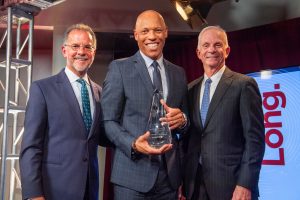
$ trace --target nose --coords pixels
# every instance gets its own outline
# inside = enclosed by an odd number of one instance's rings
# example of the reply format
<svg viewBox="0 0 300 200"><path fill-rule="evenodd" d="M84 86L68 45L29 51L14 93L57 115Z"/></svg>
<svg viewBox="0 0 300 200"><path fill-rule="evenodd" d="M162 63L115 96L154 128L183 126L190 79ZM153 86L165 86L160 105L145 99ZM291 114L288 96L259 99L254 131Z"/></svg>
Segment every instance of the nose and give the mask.
<svg viewBox="0 0 300 200"><path fill-rule="evenodd" d="M154 30L150 30L148 34L148 38L151 39L155 39L156 37L155 31Z"/></svg>
<svg viewBox="0 0 300 200"><path fill-rule="evenodd" d="M209 52L215 52L216 50L215 46L211 45L210 45L208 49Z"/></svg>
<svg viewBox="0 0 300 200"><path fill-rule="evenodd" d="M86 51L85 47L81 45L77 51L78 54L85 54L86 52Z"/></svg>

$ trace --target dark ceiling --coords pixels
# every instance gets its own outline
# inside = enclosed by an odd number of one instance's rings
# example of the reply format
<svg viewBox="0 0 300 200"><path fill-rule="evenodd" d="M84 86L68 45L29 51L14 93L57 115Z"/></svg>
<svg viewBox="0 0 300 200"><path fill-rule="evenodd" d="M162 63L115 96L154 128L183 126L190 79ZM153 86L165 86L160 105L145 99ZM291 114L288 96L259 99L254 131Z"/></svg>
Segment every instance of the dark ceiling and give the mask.
<svg viewBox="0 0 300 200"><path fill-rule="evenodd" d="M74 23L82 22L90 24L97 32L131 32L137 15L143 10L152 9L159 11L163 16L171 32L176 33L183 33L198 32L202 27L197 27L193 30L181 19L170 0L67 0L62 3L49 8L41 12L36 18L36 24L39 25L59 27L64 27ZM233 31L270 23L281 21L288 19L295 18L300 16L300 0L209 0L198 0L201 2L220 2L214 4L211 8L206 19L209 24L219 24L228 31Z"/></svg>
<svg viewBox="0 0 300 200"><path fill-rule="evenodd" d="M136 48L136 44L132 35L132 31L137 15L141 12L148 9L153 9L159 11L164 17L169 29L169 35L168 42L183 40L197 35L201 29L201 26L191 29L187 23L181 19L170 0L66 0L66 1L42 11L35 17L35 48L42 49L52 47L53 39L53 31L58 30L63 30L69 25L80 22L88 24L96 31L99 39L99 46L101 51L117 51L128 50L129 48ZM225 0L213 5L210 10L206 19L209 24L216 24L221 25L226 31L233 31L285 20L300 17L300 0ZM0 20L0 35L4 32L6 23ZM6 15L6 11L1 11L0 17ZM198 0L203 1L216 2L216 0Z"/></svg>

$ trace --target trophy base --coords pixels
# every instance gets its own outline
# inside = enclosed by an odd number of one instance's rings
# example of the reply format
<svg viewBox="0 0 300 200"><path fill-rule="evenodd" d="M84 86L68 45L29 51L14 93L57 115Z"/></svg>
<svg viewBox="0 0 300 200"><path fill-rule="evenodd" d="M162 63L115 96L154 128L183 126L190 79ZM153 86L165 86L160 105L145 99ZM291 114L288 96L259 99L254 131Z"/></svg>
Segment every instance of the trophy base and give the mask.
<svg viewBox="0 0 300 200"><path fill-rule="evenodd" d="M169 135L165 134L151 134L149 138L148 137L148 142L151 147L156 148L157 148L157 149L161 147L165 144L171 144L171 139Z"/></svg>

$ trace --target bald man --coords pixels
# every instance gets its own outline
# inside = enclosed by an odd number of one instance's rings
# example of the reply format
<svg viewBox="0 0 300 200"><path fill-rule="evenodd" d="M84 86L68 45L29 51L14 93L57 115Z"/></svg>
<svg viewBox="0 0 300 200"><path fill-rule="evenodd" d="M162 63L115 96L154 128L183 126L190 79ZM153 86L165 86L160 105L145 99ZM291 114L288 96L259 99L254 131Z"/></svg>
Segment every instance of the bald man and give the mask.
<svg viewBox="0 0 300 200"><path fill-rule="evenodd" d="M185 74L182 68L171 63L163 58L163 48L168 34L168 30L162 16L157 11L149 10L141 13L137 19L134 31L134 36L140 50L134 55L128 58L113 61L110 65L108 74L104 82L102 98L101 102L103 110L104 124L109 139L115 144L116 148L114 156L111 181L114 185L114 197L116 200L149 199L177 199L177 191L182 182L178 135L183 134L187 128L186 112L187 108L186 102L187 88ZM158 69L160 73L162 89L164 100L163 104L168 116L162 120L168 123L172 131L172 144L166 144L159 148L154 148L149 145L147 140L150 134L147 129L147 124L149 117L153 94L156 89L153 81L154 61L158 62Z"/></svg>

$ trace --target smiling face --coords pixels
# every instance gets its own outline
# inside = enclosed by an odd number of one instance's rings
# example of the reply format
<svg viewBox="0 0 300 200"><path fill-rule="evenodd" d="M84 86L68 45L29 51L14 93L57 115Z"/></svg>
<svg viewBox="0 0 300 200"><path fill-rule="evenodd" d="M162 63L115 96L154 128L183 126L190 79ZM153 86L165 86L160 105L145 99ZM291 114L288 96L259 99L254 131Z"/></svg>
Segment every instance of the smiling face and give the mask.
<svg viewBox="0 0 300 200"><path fill-rule="evenodd" d="M198 42L197 53L198 58L202 61L204 68L217 69L218 69L225 65L225 61L228 56L230 51L230 47L228 45L226 35L224 32L217 28L209 28L200 33Z"/></svg>
<svg viewBox="0 0 300 200"><path fill-rule="evenodd" d="M168 31L164 21L160 14L154 11L146 11L144 12L138 16L134 32L135 40L137 41L139 49L140 49L142 53L154 60L156 60L162 56L163 46L164 48L165 41L168 35Z"/></svg>
<svg viewBox="0 0 300 200"><path fill-rule="evenodd" d="M77 29L73 29L68 35L68 37L65 43L62 47L62 52L64 57L66 58L67 66L71 71L80 77L84 76L91 65L94 59L95 55L95 49L89 49L85 47L93 46L93 44L92 35L86 31ZM73 46L81 46L76 50L71 46Z"/></svg>

